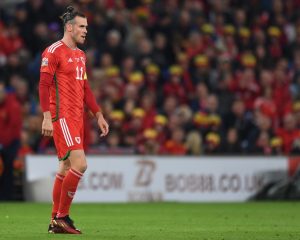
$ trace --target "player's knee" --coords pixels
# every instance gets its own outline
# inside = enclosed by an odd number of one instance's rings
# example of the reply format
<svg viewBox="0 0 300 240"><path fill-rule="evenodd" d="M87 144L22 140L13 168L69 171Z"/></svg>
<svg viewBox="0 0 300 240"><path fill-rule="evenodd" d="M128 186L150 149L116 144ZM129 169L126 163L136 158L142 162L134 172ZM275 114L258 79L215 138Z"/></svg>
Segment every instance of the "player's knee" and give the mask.
<svg viewBox="0 0 300 240"><path fill-rule="evenodd" d="M82 161L78 162L72 166L72 168L82 173L83 173L85 172L87 168L87 164L86 161Z"/></svg>
<svg viewBox="0 0 300 240"><path fill-rule="evenodd" d="M85 162L81 164L80 167L80 172L83 173L87 170L87 163Z"/></svg>
<svg viewBox="0 0 300 240"><path fill-rule="evenodd" d="M69 170L70 170L71 167L69 163L68 165L64 165L64 170L65 172Z"/></svg>
<svg viewBox="0 0 300 240"><path fill-rule="evenodd" d="M71 152L70 157L71 167L76 170L82 173L84 173L86 171L87 167L87 163L85 157L84 152L80 150L75 150Z"/></svg>

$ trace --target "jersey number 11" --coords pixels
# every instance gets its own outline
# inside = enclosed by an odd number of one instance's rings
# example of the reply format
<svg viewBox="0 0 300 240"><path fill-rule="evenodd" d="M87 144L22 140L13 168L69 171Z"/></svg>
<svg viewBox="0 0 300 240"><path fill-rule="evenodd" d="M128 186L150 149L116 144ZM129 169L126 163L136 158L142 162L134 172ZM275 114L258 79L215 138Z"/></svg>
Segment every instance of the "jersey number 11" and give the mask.
<svg viewBox="0 0 300 240"><path fill-rule="evenodd" d="M79 80L83 80L83 67L80 67L80 69L77 65L76 70L76 79Z"/></svg>

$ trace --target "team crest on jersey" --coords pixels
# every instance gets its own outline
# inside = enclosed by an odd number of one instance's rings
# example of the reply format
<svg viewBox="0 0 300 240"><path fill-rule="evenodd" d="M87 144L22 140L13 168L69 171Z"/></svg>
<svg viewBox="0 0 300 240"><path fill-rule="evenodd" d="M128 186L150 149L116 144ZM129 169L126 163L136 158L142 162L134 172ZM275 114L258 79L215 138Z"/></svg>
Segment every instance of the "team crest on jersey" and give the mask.
<svg viewBox="0 0 300 240"><path fill-rule="evenodd" d="M41 66L43 67L44 66L48 66L48 58L44 57L42 60Z"/></svg>
<svg viewBox="0 0 300 240"><path fill-rule="evenodd" d="M75 140L79 145L81 141L81 138L79 137L75 137Z"/></svg>

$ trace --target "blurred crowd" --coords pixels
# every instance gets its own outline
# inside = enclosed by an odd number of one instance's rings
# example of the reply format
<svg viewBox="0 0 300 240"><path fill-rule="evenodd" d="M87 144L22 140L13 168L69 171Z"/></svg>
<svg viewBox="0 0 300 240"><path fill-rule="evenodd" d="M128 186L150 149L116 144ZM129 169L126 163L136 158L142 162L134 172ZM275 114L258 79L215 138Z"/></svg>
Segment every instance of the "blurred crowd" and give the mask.
<svg viewBox="0 0 300 240"><path fill-rule="evenodd" d="M0 7L0 79L5 82L5 88L8 95L20 104L22 111L21 147L19 151L20 156L29 153L56 153L52 139L41 137L42 114L39 106L38 93L39 71L42 51L49 45L62 37L63 31L59 17L70 3L87 16L89 25L87 43L80 47L85 50L87 56L88 78L97 100L110 124L110 133L105 139L99 138L99 131L90 113L86 110L85 123L85 145L88 154L145 154L194 155L229 154L284 155L300 153L300 0L136 0L28 0L7 9Z"/></svg>

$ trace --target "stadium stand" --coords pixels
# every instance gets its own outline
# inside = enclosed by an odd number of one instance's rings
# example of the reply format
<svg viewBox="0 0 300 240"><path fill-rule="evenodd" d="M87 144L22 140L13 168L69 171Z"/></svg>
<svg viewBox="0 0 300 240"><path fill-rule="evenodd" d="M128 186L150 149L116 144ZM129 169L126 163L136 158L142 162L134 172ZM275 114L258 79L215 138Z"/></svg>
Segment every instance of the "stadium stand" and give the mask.
<svg viewBox="0 0 300 240"><path fill-rule="evenodd" d="M112 133L105 139L99 139L97 127L87 111L86 116L86 149L87 153L108 154L162 154L179 155L244 154L275 155L299 153L300 147L300 31L299 0L248 1L228 0L139 0L135 1L125 0L80 0L76 1L60 0L28 0L12 5L0 5L0 77L7 85L7 91L21 103L23 124L19 158L28 153L53 153L54 149L51 139L41 138L40 129L42 119L37 94L41 53L46 46L62 37L61 24L58 20L65 7L71 3L87 15L89 24L87 44L81 47L86 51L88 61L88 77L95 95L110 123ZM16 168L22 168L22 163L16 160Z"/></svg>

